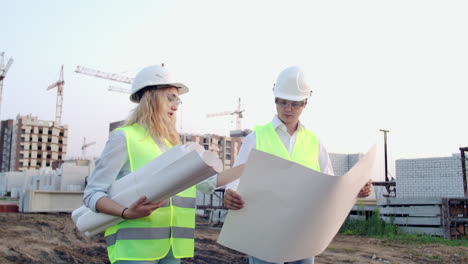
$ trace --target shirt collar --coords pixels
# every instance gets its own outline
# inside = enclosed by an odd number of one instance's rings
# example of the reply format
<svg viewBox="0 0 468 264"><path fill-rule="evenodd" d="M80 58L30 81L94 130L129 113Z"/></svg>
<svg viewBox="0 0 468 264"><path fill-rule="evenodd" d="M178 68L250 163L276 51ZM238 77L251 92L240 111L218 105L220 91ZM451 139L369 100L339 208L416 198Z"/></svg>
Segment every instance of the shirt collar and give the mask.
<svg viewBox="0 0 468 264"><path fill-rule="evenodd" d="M273 117L272 124L275 130L279 128L285 131L286 131L286 127L284 123L279 119L277 115L276 115ZM295 131L297 131L302 128L305 128L303 124L302 124L299 119L298 125L298 129Z"/></svg>

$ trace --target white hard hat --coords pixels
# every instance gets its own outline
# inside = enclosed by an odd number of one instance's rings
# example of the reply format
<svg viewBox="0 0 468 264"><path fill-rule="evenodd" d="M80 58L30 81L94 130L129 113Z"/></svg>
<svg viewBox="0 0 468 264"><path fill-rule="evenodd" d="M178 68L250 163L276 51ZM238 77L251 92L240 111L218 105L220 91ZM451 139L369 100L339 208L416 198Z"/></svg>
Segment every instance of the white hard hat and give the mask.
<svg viewBox="0 0 468 264"><path fill-rule="evenodd" d="M140 100L141 94L137 92L144 90L144 88L154 86L167 85L176 87L179 91L179 95L185 94L189 91L188 87L181 83L175 82L172 79L167 69L162 66L154 65L143 68L135 77L132 84L130 99L133 102L138 103Z"/></svg>
<svg viewBox="0 0 468 264"><path fill-rule="evenodd" d="M273 88L273 92L275 97L293 101L301 101L311 96L312 91L310 86L307 82L303 71L300 67L296 66L292 66L285 69L279 74L276 82Z"/></svg>

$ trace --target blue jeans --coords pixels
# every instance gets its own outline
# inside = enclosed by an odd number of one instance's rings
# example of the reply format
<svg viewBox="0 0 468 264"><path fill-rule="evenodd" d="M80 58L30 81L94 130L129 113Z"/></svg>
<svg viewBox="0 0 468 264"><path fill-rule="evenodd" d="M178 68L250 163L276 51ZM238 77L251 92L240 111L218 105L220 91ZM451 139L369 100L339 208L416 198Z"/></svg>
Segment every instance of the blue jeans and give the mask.
<svg viewBox="0 0 468 264"><path fill-rule="evenodd" d="M152 261L127 261L121 260L114 263L116 264L180 264L181 262L181 260L176 258L175 259L172 252L172 248L171 248L165 257L161 259Z"/></svg>
<svg viewBox="0 0 468 264"><path fill-rule="evenodd" d="M299 260L290 262L280 263L269 262L258 259L252 256L249 256L249 264L314 264L314 257L307 259Z"/></svg>

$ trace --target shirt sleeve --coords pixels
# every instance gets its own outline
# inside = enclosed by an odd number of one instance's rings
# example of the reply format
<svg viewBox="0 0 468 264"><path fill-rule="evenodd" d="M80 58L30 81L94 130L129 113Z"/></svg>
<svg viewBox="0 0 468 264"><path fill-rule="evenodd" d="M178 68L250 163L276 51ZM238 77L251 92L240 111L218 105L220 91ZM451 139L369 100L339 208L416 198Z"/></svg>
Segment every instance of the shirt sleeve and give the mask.
<svg viewBox="0 0 468 264"><path fill-rule="evenodd" d="M234 163L233 167L235 167L239 165L244 164L247 162L249 155L252 149L256 147L256 137L255 130L248 135L246 137L239 151L239 153ZM230 183L226 184L225 190L226 189L228 189L237 190L240 180L241 179L237 179Z"/></svg>
<svg viewBox="0 0 468 264"><path fill-rule="evenodd" d="M210 194L213 193L216 188L217 182L217 175L215 175L201 182L196 185L197 190L201 192L206 194Z"/></svg>
<svg viewBox="0 0 468 264"><path fill-rule="evenodd" d="M319 163L322 174L323 173L334 176L334 171L332 165L329 155L324 145L319 142Z"/></svg>
<svg viewBox="0 0 468 264"><path fill-rule="evenodd" d="M126 142L125 133L122 131L115 131L110 137L105 146L100 158L96 161L96 165L94 170L88 179L88 183L84 191L83 202L87 207L96 212L96 204L99 199L105 196L108 196L108 189L128 162L128 155L126 147Z"/></svg>

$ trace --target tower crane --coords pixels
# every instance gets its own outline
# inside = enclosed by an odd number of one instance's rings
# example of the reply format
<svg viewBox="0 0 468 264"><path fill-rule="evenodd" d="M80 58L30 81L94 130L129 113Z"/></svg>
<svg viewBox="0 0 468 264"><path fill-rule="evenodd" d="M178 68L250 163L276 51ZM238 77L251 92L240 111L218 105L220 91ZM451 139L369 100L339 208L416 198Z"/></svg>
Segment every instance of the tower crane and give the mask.
<svg viewBox="0 0 468 264"><path fill-rule="evenodd" d="M10 58L5 66L4 61L4 52L1 52L0 55L0 110L1 108L2 93L3 87L3 80L5 77L9 69L13 62L13 58Z"/></svg>
<svg viewBox="0 0 468 264"><path fill-rule="evenodd" d="M242 124L243 112L246 110L241 110L241 98L238 98L238 105L236 110L232 111L227 111L209 114L207 114L208 119L210 117L211 117L227 115L236 115L236 129L238 130L242 130Z"/></svg>
<svg viewBox="0 0 468 264"><path fill-rule="evenodd" d="M62 65L60 73L59 80L56 82L48 86L47 90L53 89L53 88L57 87L57 92L56 111L56 116L55 121L57 125L60 125L61 123L62 112L63 106L63 96L64 82L63 65Z"/></svg>
<svg viewBox="0 0 468 264"><path fill-rule="evenodd" d="M87 143L86 140L86 139L84 136L83 143L83 144L81 148L82 152L82 155L84 159L86 156L86 148L87 148L97 143L95 141Z"/></svg>
<svg viewBox="0 0 468 264"><path fill-rule="evenodd" d="M133 83L133 78L117 74L104 72L102 71L96 70L81 66L77 66L75 72L87 75L105 79L112 80L118 82L129 84ZM126 94L130 94L130 90L128 88L118 87L110 85L108 88L108 91L113 91L122 93Z"/></svg>
<svg viewBox="0 0 468 264"><path fill-rule="evenodd" d="M133 82L133 78L117 74L104 72L102 71L96 70L81 66L77 66L75 72L87 75L105 79L112 80L118 82L130 84Z"/></svg>

